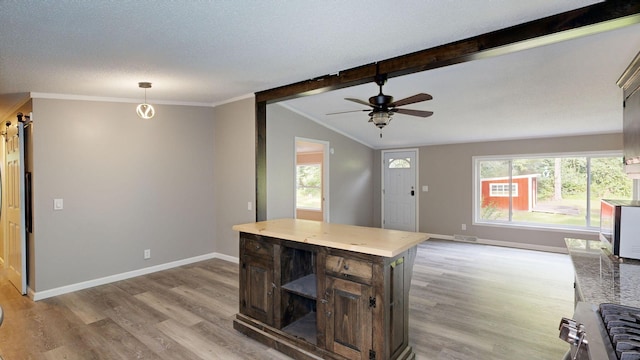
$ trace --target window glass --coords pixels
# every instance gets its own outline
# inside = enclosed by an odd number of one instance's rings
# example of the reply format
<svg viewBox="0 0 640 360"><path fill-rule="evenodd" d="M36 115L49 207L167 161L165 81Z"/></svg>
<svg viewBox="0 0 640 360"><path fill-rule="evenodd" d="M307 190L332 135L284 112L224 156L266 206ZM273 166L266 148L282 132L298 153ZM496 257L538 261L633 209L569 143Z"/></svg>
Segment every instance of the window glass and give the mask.
<svg viewBox="0 0 640 360"><path fill-rule="evenodd" d="M547 157L545 158L526 158L513 160L513 175L520 178L519 182L523 187L521 194L513 200L514 207L512 220L516 222L576 226L586 226L587 191L587 157Z"/></svg>
<svg viewBox="0 0 640 360"><path fill-rule="evenodd" d="M297 165L297 184L296 207L301 209L318 210L322 210L322 189L321 187L322 171L320 164L305 164L303 165Z"/></svg>
<svg viewBox="0 0 640 360"><path fill-rule="evenodd" d="M481 192L480 197L480 211L478 216L481 220L496 221L502 221L509 220L509 197L500 196L492 197L490 193L491 192L490 185L499 182L503 182L507 187L510 183L509 174L509 160L488 160L478 162Z"/></svg>
<svg viewBox="0 0 640 360"><path fill-rule="evenodd" d="M476 210L476 219L481 222L508 222L516 224L532 224L565 228L599 228L600 199L631 199L633 182L624 172L621 156L559 156L499 159L482 159L475 162L478 184L480 204Z"/></svg>
<svg viewBox="0 0 640 360"><path fill-rule="evenodd" d="M632 200L633 180L625 174L622 160L618 157L593 157L590 164L591 174L590 184L591 194L591 209L590 213L591 221L591 226L600 227L600 201L603 199L613 199Z"/></svg>
<svg viewBox="0 0 640 360"><path fill-rule="evenodd" d="M398 159L389 159L388 166L390 168L411 168L411 159L409 158L400 158Z"/></svg>
<svg viewBox="0 0 640 360"><path fill-rule="evenodd" d="M489 183L490 191L490 197L501 197L518 196L518 183L512 183L510 187L507 178L506 183Z"/></svg>

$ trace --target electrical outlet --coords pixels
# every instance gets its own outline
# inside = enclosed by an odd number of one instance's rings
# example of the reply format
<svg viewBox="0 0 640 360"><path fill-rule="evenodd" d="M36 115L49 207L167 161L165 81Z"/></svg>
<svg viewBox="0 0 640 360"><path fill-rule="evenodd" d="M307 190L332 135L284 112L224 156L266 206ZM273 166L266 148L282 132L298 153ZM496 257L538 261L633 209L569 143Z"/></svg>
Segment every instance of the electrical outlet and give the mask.
<svg viewBox="0 0 640 360"><path fill-rule="evenodd" d="M466 229L466 224L462 224L461 226L461 230L466 231L467 227Z"/></svg>
<svg viewBox="0 0 640 360"><path fill-rule="evenodd" d="M151 258L151 253L150 249L145 249L144 252L144 259L146 260Z"/></svg>
<svg viewBox="0 0 640 360"><path fill-rule="evenodd" d="M56 198L58 199L54 199L54 204L53 209L56 210L63 210L64 206L63 199L61 198Z"/></svg>

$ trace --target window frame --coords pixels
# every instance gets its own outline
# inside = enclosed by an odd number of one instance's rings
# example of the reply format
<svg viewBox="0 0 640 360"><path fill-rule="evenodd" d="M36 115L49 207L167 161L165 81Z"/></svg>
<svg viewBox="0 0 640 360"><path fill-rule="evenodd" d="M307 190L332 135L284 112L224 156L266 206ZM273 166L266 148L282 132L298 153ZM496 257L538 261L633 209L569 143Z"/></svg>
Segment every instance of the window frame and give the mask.
<svg viewBox="0 0 640 360"><path fill-rule="evenodd" d="M478 226L506 227L513 228L526 228L552 230L565 232L593 234L599 232L599 227L590 226L589 220L585 226L518 222L512 220L511 207L509 213L508 220L488 220L480 218L480 207L482 203L482 195L480 171L480 162L485 161L511 161L519 159L554 158L560 157L561 158L584 157L589 158L612 157L623 157L623 153L621 149L620 151L599 151L577 152L559 152L549 153L527 154L491 155L472 156L472 185L473 189L472 220L472 224ZM591 190L591 170L589 165L587 177L587 197L590 198ZM640 189L639 181L634 180L632 187L632 197L636 199L639 187ZM590 211L591 205L591 199L587 203L587 211ZM513 178L513 174L510 171L509 178ZM511 203L513 196L510 196Z"/></svg>

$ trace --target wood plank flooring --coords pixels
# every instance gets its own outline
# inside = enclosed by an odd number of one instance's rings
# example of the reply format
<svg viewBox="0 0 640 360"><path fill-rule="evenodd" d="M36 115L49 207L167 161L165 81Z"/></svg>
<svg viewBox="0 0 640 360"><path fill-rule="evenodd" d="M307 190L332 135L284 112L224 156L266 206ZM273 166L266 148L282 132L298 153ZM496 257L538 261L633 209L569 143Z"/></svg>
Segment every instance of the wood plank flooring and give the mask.
<svg viewBox="0 0 640 360"><path fill-rule="evenodd" d="M5 360L52 359L290 359L284 355L244 336L232 329L232 320L238 309L238 265L214 259L35 302L19 295L8 281L0 281L0 303L5 310L5 322L0 328L0 354ZM558 337L557 327L561 316L571 316L573 312L573 270L568 256L564 255L454 242L430 240L419 246L410 295L410 341L418 359L474 360L527 359L560 359L567 347Z"/></svg>

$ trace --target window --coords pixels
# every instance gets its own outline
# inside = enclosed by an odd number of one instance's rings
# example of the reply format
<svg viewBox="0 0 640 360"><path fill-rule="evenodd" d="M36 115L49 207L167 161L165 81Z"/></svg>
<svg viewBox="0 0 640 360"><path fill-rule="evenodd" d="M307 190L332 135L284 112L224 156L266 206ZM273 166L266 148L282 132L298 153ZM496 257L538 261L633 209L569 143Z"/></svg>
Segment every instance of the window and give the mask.
<svg viewBox="0 0 640 360"><path fill-rule="evenodd" d="M508 184L510 183L490 183L490 197L501 197L518 196L518 184L516 183Z"/></svg>
<svg viewBox="0 0 640 360"><path fill-rule="evenodd" d="M622 158L619 154L590 154L588 155L555 155L540 157L474 157L475 177L475 198L474 217L477 223L486 223L549 227L573 229L593 229L599 227L600 199L632 199L633 182L624 172Z"/></svg>
<svg viewBox="0 0 640 360"><path fill-rule="evenodd" d="M321 164L305 164L296 166L297 174L297 183L296 208L312 210L322 210L322 195L321 180L322 173Z"/></svg>
<svg viewBox="0 0 640 360"><path fill-rule="evenodd" d="M411 168L411 159L409 158L399 158L397 159L389 159L388 162L388 168L392 169L397 168Z"/></svg>

